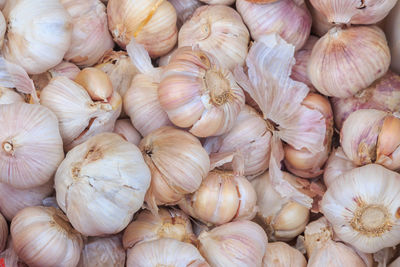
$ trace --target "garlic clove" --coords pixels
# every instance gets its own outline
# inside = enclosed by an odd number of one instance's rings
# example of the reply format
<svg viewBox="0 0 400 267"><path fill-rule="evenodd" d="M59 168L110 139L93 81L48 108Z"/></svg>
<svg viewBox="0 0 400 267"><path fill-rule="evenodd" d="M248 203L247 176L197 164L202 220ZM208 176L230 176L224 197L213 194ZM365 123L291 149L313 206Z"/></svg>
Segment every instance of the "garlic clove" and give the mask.
<svg viewBox="0 0 400 267"><path fill-rule="evenodd" d="M121 119L116 121L115 125L114 130L113 132L118 134L122 136L125 140L135 145L139 144L142 138L139 132L134 128L129 119Z"/></svg>
<svg viewBox="0 0 400 267"><path fill-rule="evenodd" d="M380 132L378 138L376 156L376 163L383 165L390 169L400 169L400 157L398 149L400 145L400 137L397 136L400 131L400 121L397 117L391 116L387 116L384 121Z"/></svg>
<svg viewBox="0 0 400 267"><path fill-rule="evenodd" d="M74 78L75 82L85 88L92 100L97 101L106 101L110 97L113 92L113 87L111 82L107 74L100 70L95 68L85 68Z"/></svg>
<svg viewBox="0 0 400 267"><path fill-rule="evenodd" d="M2 252L6 247L8 235L8 225L6 220L0 212L0 252Z"/></svg>
<svg viewBox="0 0 400 267"><path fill-rule="evenodd" d="M351 170L357 167L352 161L348 159L344 153L342 148L338 146L338 148L333 150L326 163L325 169L323 174L324 184L328 187L341 175L346 172Z"/></svg>
<svg viewBox="0 0 400 267"><path fill-rule="evenodd" d="M307 267L307 262L305 258L301 252L291 247L287 244L282 242L276 242L272 243L268 243L267 247L266 252L263 259L263 267Z"/></svg>
<svg viewBox="0 0 400 267"><path fill-rule="evenodd" d="M201 6L202 2L198 0L188 0L184 1L178 0L168 0L174 7L176 11L177 15L177 24L178 28L182 28L180 27L190 18L197 8Z"/></svg>

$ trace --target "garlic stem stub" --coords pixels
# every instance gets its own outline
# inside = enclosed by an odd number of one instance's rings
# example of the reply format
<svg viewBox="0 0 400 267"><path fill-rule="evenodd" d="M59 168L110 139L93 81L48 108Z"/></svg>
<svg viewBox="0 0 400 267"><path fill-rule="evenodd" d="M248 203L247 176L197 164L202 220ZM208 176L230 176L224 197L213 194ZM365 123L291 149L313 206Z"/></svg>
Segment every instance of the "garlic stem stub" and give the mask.
<svg viewBox="0 0 400 267"><path fill-rule="evenodd" d="M60 165L55 176L55 184L57 203L66 214L74 228L83 234L89 236L96 236L119 233L128 225L136 211L142 206L145 194L150 184L150 172L144 161L139 149L134 145L126 141L118 135L113 133L102 133L93 137L69 151L65 159Z"/></svg>
<svg viewBox="0 0 400 267"><path fill-rule="evenodd" d="M394 246L400 243L399 210L400 204L398 198L400 183L400 175L381 166L376 164L370 164L355 169L345 173L329 186L322 200L322 211L325 216L332 225L335 233L342 240L350 244L359 250L366 253L374 253L383 248Z"/></svg>
<svg viewBox="0 0 400 267"><path fill-rule="evenodd" d="M283 242L275 242L271 243L268 243L265 254L263 260L263 267L307 267L307 262L305 258L302 253L298 250L289 246L289 245Z"/></svg>
<svg viewBox="0 0 400 267"><path fill-rule="evenodd" d="M317 90L324 95L342 98L350 97L360 91L368 87L376 80L385 75L389 67L391 58L385 35L381 29L376 26L355 26L347 28L334 27L327 33L318 40L313 49L308 65L308 74L312 83Z"/></svg>
<svg viewBox="0 0 400 267"><path fill-rule="evenodd" d="M5 183L20 189L25 189L41 185L49 181L53 176L58 166L64 157L63 145L59 131L58 122L56 116L47 108L43 106L35 104L28 104L20 102L6 105L0 105L0 119L1 123L0 132L0 182Z"/></svg>

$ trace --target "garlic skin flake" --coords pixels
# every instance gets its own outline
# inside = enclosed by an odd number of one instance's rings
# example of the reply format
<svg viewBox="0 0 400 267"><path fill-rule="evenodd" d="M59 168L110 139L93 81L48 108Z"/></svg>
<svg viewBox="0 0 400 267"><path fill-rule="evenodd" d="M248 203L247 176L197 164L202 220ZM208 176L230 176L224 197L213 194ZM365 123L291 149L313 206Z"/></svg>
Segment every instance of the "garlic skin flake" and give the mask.
<svg viewBox="0 0 400 267"><path fill-rule="evenodd" d="M15 1L7 1L6 5L2 11L5 18L8 24L8 30L5 37L5 42L2 51L2 53L6 59L21 66L26 70L28 74L40 74L55 66L61 62L71 43L72 33L72 21L70 16L58 0L17 0Z"/></svg>
<svg viewBox="0 0 400 267"><path fill-rule="evenodd" d="M163 238L161 239L141 243L128 250L127 255L127 267L137 267L160 266L171 266L184 267L188 266L192 267L209 267L209 264L204 259L197 249L193 245L168 238Z"/></svg>
<svg viewBox="0 0 400 267"><path fill-rule="evenodd" d="M47 108L43 106L35 104L27 104L23 102L4 105L0 105L0 142L1 146L0 153L0 182L5 183L20 189L25 189L41 185L49 181L53 176L58 166L64 157L63 145L59 131L58 122L56 116Z"/></svg>
<svg viewBox="0 0 400 267"><path fill-rule="evenodd" d="M121 119L116 121L115 125L114 130L113 132L118 134L122 137L127 141L135 145L139 145L140 142L142 138L139 132L134 128L129 119Z"/></svg>
<svg viewBox="0 0 400 267"><path fill-rule="evenodd" d="M366 253L374 253L383 248L394 246L400 243L400 221L399 214L400 201L397 196L400 192L400 175L375 164L370 164L355 169L345 173L329 186L322 200L322 212L328 220L333 226L335 234L342 240L350 244L359 250Z"/></svg>
<svg viewBox="0 0 400 267"><path fill-rule="evenodd" d="M307 262L305 258L301 252L296 249L291 247L287 244L283 242L275 242L271 243L268 243L265 254L263 260L263 267L307 267Z"/></svg>
<svg viewBox="0 0 400 267"><path fill-rule="evenodd" d="M65 212L74 228L83 234L89 236L95 236L118 233L124 229L132 219L134 213L142 206L145 194L150 184L150 172L144 161L139 149L134 145L126 141L118 135L113 133L102 133L77 146L68 153L65 159L60 165L55 176L55 185L57 202L61 209Z"/></svg>
<svg viewBox="0 0 400 267"><path fill-rule="evenodd" d="M68 267L72 267L77 265L83 245L82 237L70 224L67 218L60 210L53 207L29 207L24 209L17 213L12 222L10 230L13 241L13 246L15 251L20 258L30 266L36 266L49 267L53 266Z"/></svg>

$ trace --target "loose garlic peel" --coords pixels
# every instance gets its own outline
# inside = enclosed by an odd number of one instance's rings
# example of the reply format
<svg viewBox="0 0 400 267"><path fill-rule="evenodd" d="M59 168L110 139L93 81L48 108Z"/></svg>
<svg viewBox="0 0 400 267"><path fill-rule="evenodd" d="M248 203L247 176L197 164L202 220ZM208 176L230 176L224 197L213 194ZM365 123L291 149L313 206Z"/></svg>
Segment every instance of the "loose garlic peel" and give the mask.
<svg viewBox="0 0 400 267"><path fill-rule="evenodd" d="M326 163L324 172L323 176L324 184L328 187L342 174L353 169L357 167L357 165L347 158L343 151L342 147L338 147L338 148L333 150Z"/></svg>
<svg viewBox="0 0 400 267"><path fill-rule="evenodd" d="M60 210L53 207L38 207L29 207L22 210L16 215L11 223L10 231L13 241L13 246L15 251L20 258L30 266L41 266L45 267L56 266L77 266L83 245L82 237L70 224L67 218Z"/></svg>
<svg viewBox="0 0 400 267"><path fill-rule="evenodd" d="M202 50L214 56L218 61L222 67L232 70L238 65L243 66L247 54L250 35L239 14L232 8L220 5L212 6L206 5L197 9L190 19L180 29L179 34L178 47L191 46L197 46Z"/></svg>
<svg viewBox="0 0 400 267"><path fill-rule="evenodd" d="M142 138L139 132L134 128L129 119L118 119L115 124L114 130L113 132L118 134L122 137L127 141L135 145L139 144Z"/></svg>
<svg viewBox="0 0 400 267"><path fill-rule="evenodd" d="M186 128L190 127L190 132L199 137L204 137L224 134L232 128L238 115L244 104L244 94L242 90L236 83L233 76L229 70L221 68L215 61L215 58L201 50L192 49L191 47L182 47L177 50L167 66L163 67L162 78L158 91L158 95L161 106L168 115L169 119L177 126Z"/></svg>
<svg viewBox="0 0 400 267"><path fill-rule="evenodd" d="M397 198L400 186L400 175L387 169L379 165L374 164L370 164L365 166L357 168L343 174L329 187L322 200L322 211L333 227L336 235L345 242L347 242L359 250L366 253L373 253L385 247L394 246L400 242L399 211L400 204Z"/></svg>
<svg viewBox="0 0 400 267"><path fill-rule="evenodd" d="M171 238L183 242L195 244L197 239L194 235L189 217L183 212L179 210L173 209L160 208L157 215L152 214L149 210L144 210L140 212L133 222L132 221L124 231L123 240L123 245L126 250L133 247L140 243L165 238Z"/></svg>
<svg viewBox="0 0 400 267"><path fill-rule="evenodd" d="M8 235L8 226L7 222L1 213L0 214L0 252L2 252L6 247Z"/></svg>
<svg viewBox="0 0 400 267"><path fill-rule="evenodd" d="M287 244L282 242L275 242L271 243L268 243L266 250L263 260L263 267L307 267L307 262L305 258L301 252L296 249L291 247Z"/></svg>
<svg viewBox="0 0 400 267"><path fill-rule="evenodd" d="M55 176L55 186L58 205L66 213L74 228L85 235L94 236L119 233L128 225L136 211L142 206L145 194L150 184L150 172L144 161L139 149L134 145L124 140L119 135L112 133L102 133L77 146L68 153L65 159L60 165Z"/></svg>
<svg viewBox="0 0 400 267"><path fill-rule="evenodd" d="M184 197L185 194L193 193L199 188L202 181L206 176L210 168L210 162L208 154L201 145L200 141L190 133L170 127L161 127L143 138L139 145L141 151L145 160L151 171L151 185L146 194L146 203L154 213L157 209L157 205L166 204L175 204Z"/></svg>

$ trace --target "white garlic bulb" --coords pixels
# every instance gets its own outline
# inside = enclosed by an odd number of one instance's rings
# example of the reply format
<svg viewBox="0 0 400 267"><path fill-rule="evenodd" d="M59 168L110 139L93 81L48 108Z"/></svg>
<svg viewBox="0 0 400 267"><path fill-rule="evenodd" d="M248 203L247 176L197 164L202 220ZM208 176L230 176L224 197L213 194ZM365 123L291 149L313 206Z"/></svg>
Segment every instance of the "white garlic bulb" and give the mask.
<svg viewBox="0 0 400 267"><path fill-rule="evenodd" d="M85 241L83 249L77 267L94 267L92 266L101 267L124 267L126 259L126 252L122 246L121 237L117 235L113 236L107 237L90 237Z"/></svg>
<svg viewBox="0 0 400 267"><path fill-rule="evenodd" d="M20 211L12 220L10 230L13 241L13 246L15 251L20 258L30 266L36 266L49 267L53 266L68 267L72 267L77 265L83 245L82 237L70 224L67 218L60 210L53 207L38 207L28 207Z"/></svg>
<svg viewBox="0 0 400 267"><path fill-rule="evenodd" d="M160 266L177 266L182 267L186 266L195 267L210 267L196 248L193 245L168 238L163 238L161 239L141 243L128 250L127 255L127 267L137 267Z"/></svg>
<svg viewBox="0 0 400 267"><path fill-rule="evenodd" d="M10 221L11 221L18 211L19 211L26 207L33 206L38 206L42 205L43 199L50 195L53 191L53 187L54 183L52 178L50 181L45 184L34 187L25 189L18 189L11 186L5 183L0 183L0 210L3 215Z"/></svg>
<svg viewBox="0 0 400 267"><path fill-rule="evenodd" d="M0 212L0 252L3 251L6 247L8 235L8 225L6 220Z"/></svg>
<svg viewBox="0 0 400 267"><path fill-rule="evenodd" d="M370 164L352 170L343 174L333 183L328 188L322 200L322 211L325 216L332 225L335 233L342 240L350 244L362 252L373 253L383 248L398 245L400 241L399 211L400 201L397 196L400 192L400 175L375 164Z"/></svg>
<svg viewBox="0 0 400 267"><path fill-rule="evenodd" d="M240 16L233 8L221 5L211 6L207 5L198 8L192 16L190 20L186 21L179 31L178 47L191 46L197 46L202 50L214 56L223 67L232 70L238 65L243 66L248 51L249 33Z"/></svg>
<svg viewBox="0 0 400 267"><path fill-rule="evenodd" d="M391 63L391 67L396 73L400 75L400 31L398 30L398 26L400 23L400 2L397 2L396 6L392 10L385 20L384 23L384 30L386 34L391 52L392 59Z"/></svg>
<svg viewBox="0 0 400 267"><path fill-rule="evenodd" d="M60 2L71 16L73 25L71 46L70 46L64 57L67 61L71 61L79 66L91 66L99 61L105 52L113 48L114 43L108 29L107 20L107 16L105 11L106 7L98 0L61 0Z"/></svg>
<svg viewBox="0 0 400 267"><path fill-rule="evenodd" d="M113 132L118 134L122 136L125 140L135 145L139 144L142 138L139 132L134 128L129 119L121 119L116 121L115 125L114 130Z"/></svg>
<svg viewBox="0 0 400 267"><path fill-rule="evenodd" d="M150 184L150 172L144 161L139 149L134 145L126 141L118 135L113 133L101 133L72 149L60 165L55 176L55 185L57 201L61 209L65 212L74 228L85 235L94 236L117 233L123 230L131 220L135 212L142 206L145 194Z"/></svg>
<svg viewBox="0 0 400 267"><path fill-rule="evenodd" d="M338 147L338 148L333 150L330 155L326 163L323 176L324 184L328 187L342 174L353 169L357 167L357 165L347 158L343 151L342 147Z"/></svg>
<svg viewBox="0 0 400 267"><path fill-rule="evenodd" d="M0 105L3 104L11 104L17 102L24 102L24 101L23 97L12 89L0 86Z"/></svg>
<svg viewBox="0 0 400 267"><path fill-rule="evenodd" d="M4 16L8 24L8 28L2 52L6 59L21 66L30 74L39 74L44 72L60 63L70 46L72 33L72 25L71 18L67 12L58 0L19 0L17 1L8 1L3 11Z"/></svg>
<svg viewBox="0 0 400 267"><path fill-rule="evenodd" d="M288 244L281 242L275 242L271 243L268 243L265 254L263 260L263 267L307 267L307 262L305 258L302 253L298 250L289 246Z"/></svg>
<svg viewBox="0 0 400 267"><path fill-rule="evenodd" d="M168 0L174 7L176 11L177 15L177 25L179 29L186 21L186 20L190 18L197 8L201 6L202 2L199 1L201 0L187 0L183 1L179 0Z"/></svg>
<svg viewBox="0 0 400 267"><path fill-rule="evenodd" d="M41 185L47 182L51 179L60 163L64 157L64 153L56 116L48 108L34 104L28 104L20 102L6 105L0 105L0 141L1 145L0 154L0 182L5 183L20 189L33 187Z"/></svg>
<svg viewBox="0 0 400 267"><path fill-rule="evenodd" d="M262 266L262 262L266 249L268 240L264 231L260 226L255 223L250 221L243 220L228 223L214 228L210 231L203 231L198 238L200 242L199 249L211 266L216 267L224 267L228 266L235 267L249 267Z"/></svg>

